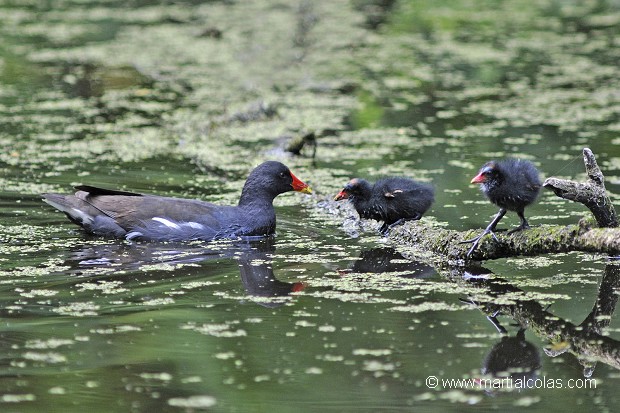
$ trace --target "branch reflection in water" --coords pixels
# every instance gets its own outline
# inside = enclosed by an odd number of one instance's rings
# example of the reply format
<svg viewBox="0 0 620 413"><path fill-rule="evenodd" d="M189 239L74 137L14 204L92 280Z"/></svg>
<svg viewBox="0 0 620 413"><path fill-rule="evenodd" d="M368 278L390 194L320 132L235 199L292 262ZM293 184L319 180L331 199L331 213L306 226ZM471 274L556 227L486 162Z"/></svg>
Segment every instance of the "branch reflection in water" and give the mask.
<svg viewBox="0 0 620 413"><path fill-rule="evenodd" d="M525 376L534 374L540 367L537 355L529 342L525 341L524 333L527 328L542 340L550 342L543 350L548 357L556 357L567 352L574 355L583 368L583 376L587 378L592 377L597 362L601 362L620 370L620 341L608 337L603 331L611 322L618 299L617 291L620 287L620 262L613 260L606 265L604 273L593 308L581 323L577 325L558 316L549 311L549 307L531 299L519 300L514 297L527 296L527 292L511 284L508 280L493 276L487 269L481 267L464 270L456 270L451 274L451 278L464 280L468 285L480 288L480 293L462 300L478 307L496 327L501 334L507 334L506 330L496 318L501 315L510 317L520 329L515 338L504 337L501 342L494 346L484 362L483 372L496 376L512 374L511 369L516 367ZM506 357L515 357L511 361Z"/></svg>
<svg viewBox="0 0 620 413"><path fill-rule="evenodd" d="M397 251L391 247L381 247L363 250L360 252L359 259L354 262L349 269L339 270L340 274L351 273L373 273L377 274L390 273L401 277L414 278L426 278L435 275L436 271L433 267L420 262L410 260L405 258Z"/></svg>

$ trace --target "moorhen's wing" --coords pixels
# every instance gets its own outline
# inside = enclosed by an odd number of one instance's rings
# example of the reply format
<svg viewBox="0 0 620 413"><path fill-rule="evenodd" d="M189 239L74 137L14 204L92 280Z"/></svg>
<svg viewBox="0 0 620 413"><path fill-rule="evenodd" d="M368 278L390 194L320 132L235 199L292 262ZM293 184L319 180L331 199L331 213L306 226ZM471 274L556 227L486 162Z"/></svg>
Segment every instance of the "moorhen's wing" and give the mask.
<svg viewBox="0 0 620 413"><path fill-rule="evenodd" d="M374 190L375 194L377 195L381 194L386 200L401 198L416 190L419 184L409 179L397 177L385 178L376 182Z"/></svg>
<svg viewBox="0 0 620 413"><path fill-rule="evenodd" d="M408 180L394 179L394 180L385 182L381 187L381 191L386 199L391 200L396 200L418 195L423 195L429 191L428 186Z"/></svg>
<svg viewBox="0 0 620 413"><path fill-rule="evenodd" d="M385 198L390 199L396 198L398 196L403 196L401 195L404 191L401 189L394 189L396 190L388 191L384 192L383 195Z"/></svg>
<svg viewBox="0 0 620 413"><path fill-rule="evenodd" d="M180 240L225 238L239 230L238 219L239 211L234 207L217 206L206 202L191 200L154 196L122 191L111 190L88 186L79 186L76 195L44 194L44 200L67 215L71 221L81 226L89 232L99 235L133 238L138 237L154 240Z"/></svg>
<svg viewBox="0 0 620 413"><path fill-rule="evenodd" d="M116 224L128 232L127 236L131 238L136 237L157 240L211 239L229 236L238 230L238 211L235 207L220 206L205 202L194 200L147 195L106 190L101 191L97 188L92 192L79 191L75 196L108 217L112 218Z"/></svg>
<svg viewBox="0 0 620 413"><path fill-rule="evenodd" d="M501 186L505 197L512 199L513 203L527 205L532 203L537 197L542 186L540 180L536 171L523 168L519 173L506 174L504 183Z"/></svg>
<svg viewBox="0 0 620 413"><path fill-rule="evenodd" d="M384 182L381 188L381 192L383 195L387 209L388 221L393 221L401 218L410 219L419 219L428 209L434 200L434 192L431 186L408 179L395 178Z"/></svg>

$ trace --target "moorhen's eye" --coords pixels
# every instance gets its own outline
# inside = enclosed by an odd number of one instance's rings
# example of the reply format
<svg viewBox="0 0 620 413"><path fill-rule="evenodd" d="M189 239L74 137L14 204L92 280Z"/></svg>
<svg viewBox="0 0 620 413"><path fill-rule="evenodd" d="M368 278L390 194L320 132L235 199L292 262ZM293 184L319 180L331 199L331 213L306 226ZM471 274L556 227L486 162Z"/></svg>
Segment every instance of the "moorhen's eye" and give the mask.
<svg viewBox="0 0 620 413"><path fill-rule="evenodd" d="M286 177L286 173L284 172L282 172L278 175L282 178L285 178Z"/></svg>

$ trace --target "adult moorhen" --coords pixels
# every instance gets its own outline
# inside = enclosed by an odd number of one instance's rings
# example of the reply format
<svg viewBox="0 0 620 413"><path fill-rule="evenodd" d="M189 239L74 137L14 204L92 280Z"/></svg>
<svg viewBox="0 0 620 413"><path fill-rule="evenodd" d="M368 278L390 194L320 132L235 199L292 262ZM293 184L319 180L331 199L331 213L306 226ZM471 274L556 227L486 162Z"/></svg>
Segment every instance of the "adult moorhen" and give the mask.
<svg viewBox="0 0 620 413"><path fill-rule="evenodd" d="M483 165L476 176L470 182L480 184L483 194L494 204L500 207L500 210L482 234L472 239L463 241L460 243L474 243L467 254L468 258L477 247L481 238L490 233L496 241L494 230L507 211L515 211L521 220L520 225L507 233L519 231L530 227L524 215L524 208L535 201L540 191L542 185L537 168L530 161L519 159L506 159L499 161L490 161Z"/></svg>
<svg viewBox="0 0 620 413"><path fill-rule="evenodd" d="M434 201L434 190L432 186L405 178L393 177L380 179L373 185L361 178L355 178L349 181L345 187L336 195L335 200L349 199L361 218L383 221L380 232L386 236L390 229L406 221L420 219Z"/></svg>
<svg viewBox="0 0 620 413"><path fill-rule="evenodd" d="M238 206L221 206L202 201L167 197L104 189L85 185L74 187L79 191L72 195L48 193L42 195L44 201L66 214L70 220L92 234L122 238L161 241L209 240L255 236L265 236L275 233L276 218L273 200L277 195L290 191L311 193L310 187L293 175L287 166L279 162L269 161L261 164L251 172L244 184Z"/></svg>

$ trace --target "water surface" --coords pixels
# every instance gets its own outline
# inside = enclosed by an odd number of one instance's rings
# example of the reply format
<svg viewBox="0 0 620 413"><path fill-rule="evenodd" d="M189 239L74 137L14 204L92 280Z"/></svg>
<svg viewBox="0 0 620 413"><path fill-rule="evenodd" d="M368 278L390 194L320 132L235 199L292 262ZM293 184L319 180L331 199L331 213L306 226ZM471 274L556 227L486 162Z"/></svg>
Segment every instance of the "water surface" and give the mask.
<svg viewBox="0 0 620 413"><path fill-rule="evenodd" d="M119 2L98 2L90 7L70 1L57 8L0 2L4 24L0 54L0 141L6 149L0 156L0 296L3 322L0 328L2 409L10 412L75 411L352 411L573 410L577 404L593 411L611 411L618 402L618 364L581 359L559 342L553 342L498 312L495 325L487 318L490 306L523 303L579 326L601 296L609 311L598 315L605 336L618 341L620 324L610 311L617 297L616 265L603 255L576 253L485 262L491 282L452 279L421 262L402 257L406 250L381 238L373 227L330 214L316 205L354 176L409 175L435 184L437 197L425 220L454 229L484 228L496 211L469 182L478 167L491 158L513 155L532 159L545 175L583 179L582 146L592 147L608 178L608 190L616 192L620 156L614 136L615 113L599 120L587 109L581 119L558 126L552 110L526 122L518 82L529 75L547 96L549 107L580 100L576 95L563 100L549 91L572 90L568 85L550 86L535 76L541 64L555 70L557 61L537 62L530 53L537 43L507 57L529 56L531 66L513 69L492 59L480 67L466 59L486 61L481 51L489 40L475 30L454 44L434 36L436 20L417 22L432 33L402 32L407 13L379 34L363 32L348 5L294 8L266 3L258 14L299 39L282 53L259 48L272 33L247 41L228 55L212 53L210 68L188 46L212 52L265 23L252 21L241 31L235 23L241 8L219 3L184 2L178 7L139 2L126 8ZM138 243L89 237L40 200L41 191L68 191L78 183L234 204L249 168L265 158L277 158L289 164L298 177L311 183L318 196L287 194L277 198L278 235L259 242ZM520 375L547 380L596 379L596 388L495 391L427 386L427 377L479 379L504 360L521 365ZM572 224L586 214L583 208L546 193L526 212L531 224ZM363 59L364 70L353 78L353 94L334 91L351 68L340 54L323 57L313 41L339 51L346 39L367 54L375 53L393 66L375 66L373 59ZM581 77L575 89L615 99L603 93L614 84L607 68L615 51L587 53L575 46L569 54L591 57L593 78ZM276 149L278 138L314 127L322 130L315 159L287 157ZM595 45L617 32L597 22L590 42L578 40L565 11L546 10L568 26L548 28L554 40ZM311 28L339 18L353 29L328 42ZM236 65L219 83L208 76L227 63ZM139 53L152 39L177 48ZM334 68L335 86L314 71ZM455 45L478 50L455 60ZM613 6L596 14L614 22L617 11ZM281 71L275 74L257 64L272 59ZM511 213L499 225L504 229L519 222ZM438 72L433 80L424 77L426 64ZM437 14L447 25L454 17ZM333 119L346 112L344 125ZM409 58L393 59L407 49ZM441 54L447 66L435 66ZM281 16L296 15L294 23Z"/></svg>

